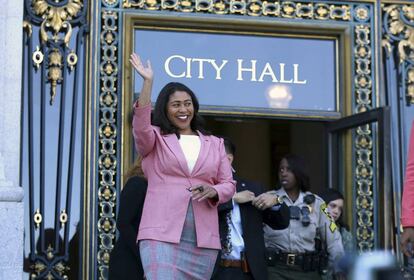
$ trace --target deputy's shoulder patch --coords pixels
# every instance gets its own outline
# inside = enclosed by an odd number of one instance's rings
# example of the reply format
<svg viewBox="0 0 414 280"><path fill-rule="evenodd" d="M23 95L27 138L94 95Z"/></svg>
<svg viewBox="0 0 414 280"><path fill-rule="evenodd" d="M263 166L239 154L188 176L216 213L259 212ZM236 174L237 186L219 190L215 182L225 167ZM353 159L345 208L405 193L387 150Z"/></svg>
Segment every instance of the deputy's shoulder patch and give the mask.
<svg viewBox="0 0 414 280"><path fill-rule="evenodd" d="M328 209L326 204L325 202L321 204L320 208L322 215L325 215L328 219L330 221L329 228L332 233L333 233L337 230L337 226L336 224L330 215L328 211Z"/></svg>
<svg viewBox="0 0 414 280"><path fill-rule="evenodd" d="M337 226L335 222L331 221L330 225L329 226L330 231L333 233L337 230Z"/></svg>

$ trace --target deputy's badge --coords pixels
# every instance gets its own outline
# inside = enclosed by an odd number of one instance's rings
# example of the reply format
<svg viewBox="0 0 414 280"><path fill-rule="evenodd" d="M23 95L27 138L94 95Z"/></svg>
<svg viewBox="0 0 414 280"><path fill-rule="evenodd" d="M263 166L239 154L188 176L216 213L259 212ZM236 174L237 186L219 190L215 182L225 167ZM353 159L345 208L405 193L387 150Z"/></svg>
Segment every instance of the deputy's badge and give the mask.
<svg viewBox="0 0 414 280"><path fill-rule="evenodd" d="M337 227L336 223L332 221L329 226L329 230L330 229L333 234L337 228Z"/></svg>
<svg viewBox="0 0 414 280"><path fill-rule="evenodd" d="M328 211L326 203L322 203L320 207L322 213L327 217L330 222L329 228L332 233L334 233L337 228L337 226L336 224L330 215Z"/></svg>

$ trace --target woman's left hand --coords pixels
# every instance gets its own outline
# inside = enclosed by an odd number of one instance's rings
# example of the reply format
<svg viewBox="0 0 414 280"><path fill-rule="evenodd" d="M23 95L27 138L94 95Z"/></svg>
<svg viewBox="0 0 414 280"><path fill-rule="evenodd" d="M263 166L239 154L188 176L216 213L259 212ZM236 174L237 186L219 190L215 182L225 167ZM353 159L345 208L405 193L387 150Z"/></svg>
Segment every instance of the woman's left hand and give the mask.
<svg viewBox="0 0 414 280"><path fill-rule="evenodd" d="M218 194L216 190L212 187L207 185L200 185L192 187L191 186L190 190L192 193L192 199L195 200L202 201L206 199L214 199L218 198Z"/></svg>

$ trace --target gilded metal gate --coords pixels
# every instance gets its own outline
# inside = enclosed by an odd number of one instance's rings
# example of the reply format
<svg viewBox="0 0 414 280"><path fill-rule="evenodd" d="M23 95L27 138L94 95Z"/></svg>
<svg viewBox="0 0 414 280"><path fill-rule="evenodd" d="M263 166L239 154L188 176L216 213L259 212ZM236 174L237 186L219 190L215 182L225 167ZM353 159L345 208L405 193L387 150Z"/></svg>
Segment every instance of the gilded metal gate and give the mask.
<svg viewBox="0 0 414 280"><path fill-rule="evenodd" d="M83 224L82 214L85 210L84 206L83 169L84 109L85 93L85 37L88 32L87 15L88 1L46 1L38 0L36 1L25 1L23 87L22 166L22 184L25 188L25 235L24 270L31 279L79 279L81 263L80 254Z"/></svg>

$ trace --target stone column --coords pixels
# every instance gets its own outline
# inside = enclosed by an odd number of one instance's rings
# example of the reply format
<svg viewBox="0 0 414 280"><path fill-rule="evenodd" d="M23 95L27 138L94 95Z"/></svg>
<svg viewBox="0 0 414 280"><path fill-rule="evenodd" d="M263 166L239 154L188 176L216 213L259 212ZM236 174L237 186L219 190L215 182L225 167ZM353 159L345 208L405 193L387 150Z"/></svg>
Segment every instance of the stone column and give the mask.
<svg viewBox="0 0 414 280"><path fill-rule="evenodd" d="M22 52L22 46L23 0L12 1L8 0L0 0L0 60L1 64L0 81L0 94L1 98L0 103L0 279L22 279L23 271L23 234L24 228L23 217L24 213L23 200L23 190L19 184L20 160L20 152L21 106Z"/></svg>

